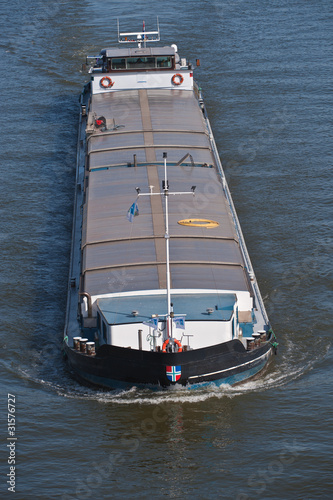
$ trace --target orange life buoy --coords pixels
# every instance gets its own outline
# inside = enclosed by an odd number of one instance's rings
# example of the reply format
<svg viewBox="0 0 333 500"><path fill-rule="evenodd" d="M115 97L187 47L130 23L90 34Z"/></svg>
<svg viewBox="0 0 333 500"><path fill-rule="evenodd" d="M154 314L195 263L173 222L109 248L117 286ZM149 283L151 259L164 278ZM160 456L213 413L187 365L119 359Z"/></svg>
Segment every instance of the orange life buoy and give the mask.
<svg viewBox="0 0 333 500"><path fill-rule="evenodd" d="M182 346L180 341L176 339L173 339L174 343L178 345L178 352L182 352ZM162 347L162 351L165 352L166 352L166 347L168 344L170 340L169 338L165 340Z"/></svg>
<svg viewBox="0 0 333 500"><path fill-rule="evenodd" d="M113 86L114 84L114 83L110 77L106 76L104 76L100 81L100 85L104 88L109 88Z"/></svg>
<svg viewBox="0 0 333 500"><path fill-rule="evenodd" d="M184 79L182 75L180 74L177 74L173 75L172 79L172 83L175 85L181 85L183 83Z"/></svg>

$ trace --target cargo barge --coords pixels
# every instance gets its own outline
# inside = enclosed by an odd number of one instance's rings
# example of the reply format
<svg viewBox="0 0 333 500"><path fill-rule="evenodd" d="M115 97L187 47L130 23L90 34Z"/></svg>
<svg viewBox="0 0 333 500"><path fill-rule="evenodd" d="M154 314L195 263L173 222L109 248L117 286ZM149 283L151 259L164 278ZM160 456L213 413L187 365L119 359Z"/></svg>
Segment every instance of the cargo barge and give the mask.
<svg viewBox="0 0 333 500"><path fill-rule="evenodd" d="M120 33L118 26L118 47L103 49L90 68L91 79L81 94L70 274L63 350L73 371L81 381L106 388L187 386L198 387L209 384L236 384L256 375L265 367L277 345L258 286L217 150L201 91L193 78L194 66L179 55L177 45L151 47L151 42L160 42L160 30Z"/></svg>

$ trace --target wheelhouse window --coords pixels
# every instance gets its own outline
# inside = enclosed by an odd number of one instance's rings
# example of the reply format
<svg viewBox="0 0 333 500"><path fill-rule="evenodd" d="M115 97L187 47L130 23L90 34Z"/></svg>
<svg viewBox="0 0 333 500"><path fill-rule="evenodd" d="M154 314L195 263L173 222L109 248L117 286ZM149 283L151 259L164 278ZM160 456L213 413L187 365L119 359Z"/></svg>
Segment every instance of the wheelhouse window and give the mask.
<svg viewBox="0 0 333 500"><path fill-rule="evenodd" d="M127 58L127 68L130 69L139 69L154 68L155 66L155 58L153 57L129 57L131 58Z"/></svg>
<svg viewBox="0 0 333 500"><path fill-rule="evenodd" d="M133 70L158 69L163 68L167 69L171 69L173 66L173 60L172 56L164 56L142 57L137 57L115 58L108 59L108 67L113 71L129 70Z"/></svg>
<svg viewBox="0 0 333 500"><path fill-rule="evenodd" d="M115 58L113 60L112 58L112 63L111 67L113 71L114 70L126 69L126 62L125 58Z"/></svg>
<svg viewBox="0 0 333 500"><path fill-rule="evenodd" d="M172 64L171 57L156 57L157 67L162 67L171 68L172 66Z"/></svg>

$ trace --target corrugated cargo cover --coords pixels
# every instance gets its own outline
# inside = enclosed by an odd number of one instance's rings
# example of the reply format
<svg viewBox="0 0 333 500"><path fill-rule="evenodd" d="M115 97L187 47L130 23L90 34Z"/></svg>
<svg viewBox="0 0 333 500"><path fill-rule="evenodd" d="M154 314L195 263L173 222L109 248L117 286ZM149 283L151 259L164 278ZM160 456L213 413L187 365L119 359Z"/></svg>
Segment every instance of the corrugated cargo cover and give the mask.
<svg viewBox="0 0 333 500"><path fill-rule="evenodd" d="M89 165L89 176L84 209L82 236L82 270L84 277L84 289L92 295L140 290L166 289L165 272L165 210L163 196L139 197L139 214L131 224L126 217L129 208L136 198L136 187L140 188L142 193L148 193L151 185L154 193L160 193L162 181L164 177L163 152L167 152L169 191L190 191L192 185L196 186L195 195L169 196L170 265L171 273L171 284L173 288L241 290L249 290L243 262L231 213L223 191L211 149L207 128L195 94L190 91L176 90L131 90L92 96L92 112L97 116L104 115L109 129L103 132L98 130L88 139ZM214 228L180 226L179 220L201 218L217 221L219 225ZM193 164L189 158L180 166L175 165L187 152L193 157ZM124 126L113 130L109 127L110 123ZM133 154L137 155L138 166L134 167Z"/></svg>

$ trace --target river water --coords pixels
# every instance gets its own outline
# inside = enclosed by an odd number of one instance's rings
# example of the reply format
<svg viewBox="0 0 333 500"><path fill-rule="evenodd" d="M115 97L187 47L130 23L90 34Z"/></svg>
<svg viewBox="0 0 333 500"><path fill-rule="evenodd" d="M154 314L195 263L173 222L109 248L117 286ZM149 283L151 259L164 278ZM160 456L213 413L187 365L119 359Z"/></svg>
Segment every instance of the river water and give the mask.
<svg viewBox="0 0 333 500"><path fill-rule="evenodd" d="M1 499L14 494L8 490L9 457L15 458L15 496L16 500L45 499L134 498L314 500L332 498L332 303L332 41L333 6L331 0L190 0L177 1L59 0L50 3L39 0L0 2L1 45L1 230L1 425L3 440L1 459ZM278 354L260 379L235 388L153 392L135 389L123 392L105 392L80 386L72 377L61 356L70 245L79 93L88 76L80 70L85 58L116 42L116 17L124 29L138 30L144 18L148 30L156 27L156 13L159 17L163 44L177 43L181 56L202 61L195 75L203 91L212 127L265 303L280 345ZM7 440L7 393L15 396L16 440Z"/></svg>

